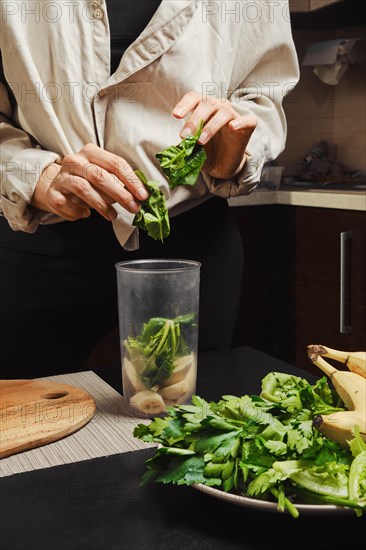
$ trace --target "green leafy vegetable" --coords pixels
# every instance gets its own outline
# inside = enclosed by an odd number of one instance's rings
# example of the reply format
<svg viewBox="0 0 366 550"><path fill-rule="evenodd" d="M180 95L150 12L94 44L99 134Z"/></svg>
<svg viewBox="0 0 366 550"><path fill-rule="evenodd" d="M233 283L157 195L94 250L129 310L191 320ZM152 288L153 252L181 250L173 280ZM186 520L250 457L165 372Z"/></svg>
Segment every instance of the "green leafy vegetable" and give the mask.
<svg viewBox="0 0 366 550"><path fill-rule="evenodd" d="M142 364L140 375L140 379L147 388L153 388L161 383L165 379L169 377L173 371L175 362L178 358L188 354L189 350L182 332L186 327L195 326L195 320L194 314L188 314L169 319L159 317L151 318L148 322L144 324L141 334L135 338L129 337L125 342L125 346L128 351L131 362Z"/></svg>
<svg viewBox="0 0 366 550"><path fill-rule="evenodd" d="M202 167L206 159L206 153L203 147L197 142L202 132L204 122L203 119L194 135L189 135L185 138L177 145L173 145L163 150L155 155L160 164L163 172L167 177L170 189L174 189L180 185L184 185L193 186L196 182Z"/></svg>
<svg viewBox="0 0 366 550"><path fill-rule="evenodd" d="M176 146L171 146L155 155L161 166L163 173L166 175L170 189L174 189L180 185L187 185L192 186L195 184L206 158L206 154L204 148L197 143L202 131L204 121L202 120L199 127L194 135L189 135ZM140 211L135 215L132 225L147 231L148 235L154 239L163 241L170 233L170 225L168 211L165 196L159 188L157 181L148 181L146 177L142 171L136 169L135 173L147 188L150 193L149 197L141 203Z"/></svg>
<svg viewBox="0 0 366 550"><path fill-rule="evenodd" d="M330 503L352 508L358 517L366 510L366 447L357 429L348 449L320 434L313 425L313 419L319 412L343 410L337 394L330 387L325 376L312 385L303 378L271 371L262 381L261 395L246 395L239 397L224 395L219 402L208 402L196 395L192 396L192 404L169 407L166 415L162 418L155 418L148 424L138 424L133 435L146 442L154 442L159 445L153 457L145 462L147 470L140 483L155 482L191 485L197 483L217 487L223 491L277 502L279 511L286 511L295 518L300 515L295 502Z"/></svg>
<svg viewBox="0 0 366 550"><path fill-rule="evenodd" d="M170 225L167 206L164 194L161 191L158 186L158 182L148 181L142 171L136 169L135 173L146 187L150 193L148 198L141 203L141 208L136 214L133 220L133 225L147 231L148 235L154 239L163 241L170 233Z"/></svg>

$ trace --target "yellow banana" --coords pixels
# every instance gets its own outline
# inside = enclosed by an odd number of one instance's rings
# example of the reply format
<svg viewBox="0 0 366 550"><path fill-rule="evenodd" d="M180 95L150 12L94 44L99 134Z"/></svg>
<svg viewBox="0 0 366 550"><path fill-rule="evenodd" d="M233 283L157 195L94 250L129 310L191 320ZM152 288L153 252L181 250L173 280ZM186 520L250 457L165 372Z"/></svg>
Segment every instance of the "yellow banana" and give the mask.
<svg viewBox="0 0 366 550"><path fill-rule="evenodd" d="M354 429L356 425L359 427L361 437L366 443L366 436L365 415L357 411L341 411L326 415L320 415L314 418L314 425L318 430L321 433L326 437L342 444L344 447L349 448L347 442L351 440L354 436Z"/></svg>
<svg viewBox="0 0 366 550"><path fill-rule="evenodd" d="M317 351L315 352L319 355L333 359L342 363L346 364L349 370L358 374L366 378L366 351L350 352L337 350L321 345L313 345L312 348Z"/></svg>
<svg viewBox="0 0 366 550"><path fill-rule="evenodd" d="M323 359L317 352L317 346L308 346L308 355L311 361L323 371L330 379L336 391L346 406L348 410L366 410L366 379L356 373L348 371L338 370Z"/></svg>
<svg viewBox="0 0 366 550"><path fill-rule="evenodd" d="M319 416L314 419L314 424L317 429L327 437L340 443L347 447L347 442L353 438L355 425L359 427L361 437L366 441L366 379L355 372L338 370L323 359L322 350L318 350L324 346L311 345L307 347L309 359L324 372L330 379L336 392L337 392L348 410L346 411L340 411L332 414Z"/></svg>

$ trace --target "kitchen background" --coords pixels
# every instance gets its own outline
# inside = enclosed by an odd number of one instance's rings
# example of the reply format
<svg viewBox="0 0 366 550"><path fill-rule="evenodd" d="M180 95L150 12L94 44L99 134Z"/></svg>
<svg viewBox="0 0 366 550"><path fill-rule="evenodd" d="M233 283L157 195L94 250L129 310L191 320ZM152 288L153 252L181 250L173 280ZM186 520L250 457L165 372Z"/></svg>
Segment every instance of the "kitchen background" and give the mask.
<svg viewBox="0 0 366 550"><path fill-rule="evenodd" d="M273 166L267 168L267 176L249 197L229 199L242 234L245 262L240 306L233 346L250 346L311 372L317 371L308 358L306 347L310 344L321 344L341 350L364 351L366 347L366 100L365 92L366 68L365 17L362 13L362 0L289 0L293 33L301 69L300 82L284 101L288 125L287 147L274 164L283 168L281 183L276 177L278 169ZM336 85L327 84L316 75L312 65L302 65L306 55L315 43L340 39L348 40L359 37L350 50L347 67ZM119 362L118 330L116 326L97 347L86 362L85 370L94 370L99 374ZM316 154L323 155L321 162L309 163Z"/></svg>
<svg viewBox="0 0 366 550"><path fill-rule="evenodd" d="M288 136L286 149L277 162L286 167L289 174L318 141L325 140L336 147L336 161L346 168L363 171L366 176L366 149L365 145L366 125L366 101L365 96L366 70L366 61L365 18L362 14L362 0L345 0L341 1L327 0L290 0L293 34L300 64L304 59L308 46L314 43L337 39L361 38L350 51L351 61L345 73L336 85L325 84L315 74L312 66L301 66L301 76L298 87L284 100L288 123Z"/></svg>

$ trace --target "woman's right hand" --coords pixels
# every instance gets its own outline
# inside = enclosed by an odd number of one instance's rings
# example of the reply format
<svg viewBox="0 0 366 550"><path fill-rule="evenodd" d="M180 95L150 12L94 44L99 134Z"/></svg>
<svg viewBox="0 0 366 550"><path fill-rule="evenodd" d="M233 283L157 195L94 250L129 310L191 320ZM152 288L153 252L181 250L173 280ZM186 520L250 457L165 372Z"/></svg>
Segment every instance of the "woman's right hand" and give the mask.
<svg viewBox="0 0 366 550"><path fill-rule="evenodd" d="M91 209L96 209L106 220L113 221L118 214L111 204L117 203L133 214L140 210L140 201L148 198L148 192L131 167L124 159L91 143L86 145L76 154L67 155L60 164L51 164L44 169L39 180L36 185L31 202L33 206L47 212L51 212L70 221L88 217Z"/></svg>

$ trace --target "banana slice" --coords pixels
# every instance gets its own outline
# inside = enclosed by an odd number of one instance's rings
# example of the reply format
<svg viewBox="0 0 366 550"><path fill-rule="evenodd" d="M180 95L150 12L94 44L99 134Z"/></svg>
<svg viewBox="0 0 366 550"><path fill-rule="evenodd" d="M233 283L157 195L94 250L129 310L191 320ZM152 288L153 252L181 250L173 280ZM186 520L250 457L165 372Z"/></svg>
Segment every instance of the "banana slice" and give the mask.
<svg viewBox="0 0 366 550"><path fill-rule="evenodd" d="M166 411L165 403L160 395L156 392L149 390L145 390L135 394L135 395L130 398L130 403L131 407L145 414L151 415L155 415Z"/></svg>
<svg viewBox="0 0 366 550"><path fill-rule="evenodd" d="M188 388L188 384L187 384L186 380L182 380L182 381L160 389L158 393L159 393L164 400L174 401L178 399L183 395L185 394Z"/></svg>
<svg viewBox="0 0 366 550"><path fill-rule="evenodd" d="M180 398L177 402L177 404L181 404L185 403L188 399L190 399L196 388L196 369L192 367L188 373L185 379L185 380L187 384L187 389L186 391Z"/></svg>
<svg viewBox="0 0 366 550"><path fill-rule="evenodd" d="M189 369L187 374L185 378L179 382L166 387L160 389L158 393L163 397L165 404L171 406L171 405L182 404L190 398L195 389L196 379L196 369L193 367Z"/></svg>
<svg viewBox="0 0 366 550"><path fill-rule="evenodd" d="M133 365L138 375L140 375L144 369L146 365L146 358L144 357L139 353L135 351L131 353L130 353L129 357L130 361Z"/></svg>
<svg viewBox="0 0 366 550"><path fill-rule="evenodd" d="M147 389L145 385L142 382L138 375L134 366L129 359L125 357L123 361L123 365L122 372L124 392L125 396L129 396L135 394L139 392Z"/></svg>
<svg viewBox="0 0 366 550"><path fill-rule="evenodd" d="M161 385L162 388L175 384L183 380L187 376L188 372L194 364L194 355L192 352L191 354L181 357L174 362L174 369L171 375L162 382Z"/></svg>

